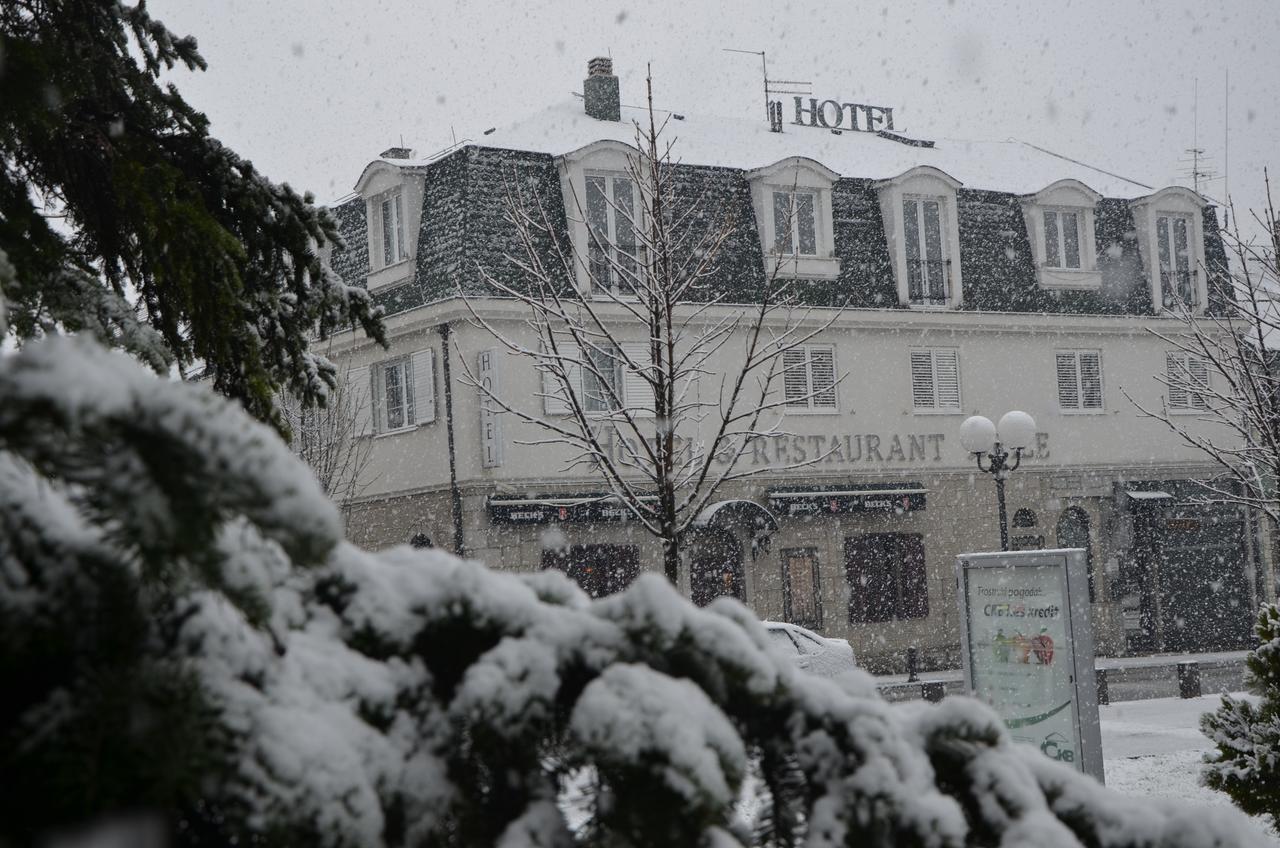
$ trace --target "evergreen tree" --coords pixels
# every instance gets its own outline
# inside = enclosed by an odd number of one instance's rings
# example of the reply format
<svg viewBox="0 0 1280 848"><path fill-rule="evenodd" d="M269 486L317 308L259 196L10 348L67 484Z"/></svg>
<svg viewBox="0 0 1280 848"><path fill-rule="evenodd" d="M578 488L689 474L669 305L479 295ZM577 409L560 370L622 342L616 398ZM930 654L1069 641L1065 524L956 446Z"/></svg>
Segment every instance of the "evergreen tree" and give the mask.
<svg viewBox="0 0 1280 848"><path fill-rule="evenodd" d="M1264 604L1254 629L1261 643L1247 658L1249 690L1259 697L1258 704L1224 695L1217 711L1201 716L1201 728L1217 747L1217 751L1209 757L1203 775L1205 784L1226 793L1240 809L1253 815L1266 813L1280 823L1280 609L1274 604Z"/></svg>
<svg viewBox="0 0 1280 848"><path fill-rule="evenodd" d="M282 387L310 402L323 398L336 377L331 363L308 350L308 335L358 323L379 340L383 330L365 291L345 286L319 259L323 247L339 243L335 219L286 185L275 185L209 134L209 121L159 78L167 69L205 69L194 38L176 36L148 14L144 1L132 6L113 0L9 0L0 6L0 235L0 247L18 270L0 291L8 303L10 333L22 341L60 330L86 332L133 352L158 371L201 363L219 391L241 400L255 416L281 425L273 392Z"/></svg>

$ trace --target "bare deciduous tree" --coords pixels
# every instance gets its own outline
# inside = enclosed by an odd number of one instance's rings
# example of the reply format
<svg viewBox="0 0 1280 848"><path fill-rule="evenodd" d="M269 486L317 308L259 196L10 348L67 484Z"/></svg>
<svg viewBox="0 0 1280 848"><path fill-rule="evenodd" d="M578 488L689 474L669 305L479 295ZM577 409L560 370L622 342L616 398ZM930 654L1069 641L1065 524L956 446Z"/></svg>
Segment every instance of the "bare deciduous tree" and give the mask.
<svg viewBox="0 0 1280 848"><path fill-rule="evenodd" d="M682 546L699 515L724 484L751 474L738 464L756 441L786 434L779 426L786 406L833 399L838 381L833 358L820 386L812 385L803 345L831 325L840 312L818 315L800 305L795 281L779 275L787 257L777 254L757 291L753 282L732 293L723 290L720 263L740 222L716 205L724 199L707 190L692 195L678 183L678 166L655 114L649 80L647 126L635 125L636 143L625 170L631 188L570 196L569 213L587 224L585 251L563 238L550 205L512 179L506 186L506 217L518 235L520 251L507 257L518 269L518 280L506 282L480 269L493 293L525 305L528 334L522 339L485 318L482 305L467 299L473 320L511 354L531 360L544 378L543 390L532 394L544 408L530 411L515 397L492 391L466 370L464 378L498 409L537 428L540 436L516 443L570 448L569 468L591 468L645 530L662 541L666 577L678 580ZM826 452L773 470L802 467L826 459ZM612 229L597 225L604 203L616 223ZM791 392L778 392L779 381L794 376ZM548 397L563 415L546 415Z"/></svg>
<svg viewBox="0 0 1280 848"><path fill-rule="evenodd" d="M334 387L329 390L325 406L304 406L292 395L282 396L280 402L283 419L292 433L291 450L311 468L325 493L347 514L350 509L350 501L364 492L372 482L365 475L371 456L372 444L368 410L369 393L352 386L349 371L342 374Z"/></svg>
<svg viewBox="0 0 1280 848"><path fill-rule="evenodd" d="M1280 495L1276 494L1280 473L1280 373L1277 355L1280 334L1280 228L1267 177L1265 208L1252 212L1252 221L1266 233L1262 239L1245 234L1235 213L1222 233L1230 254L1229 266L1209 275L1225 281L1220 304L1199 314L1181 303L1171 309L1182 324L1178 332L1151 331L1174 349L1166 374L1156 377L1168 389L1168 400L1160 410L1133 401L1143 413L1159 421L1223 469L1218 478L1201 482L1208 501L1237 503L1260 510L1274 522L1280 522Z"/></svg>

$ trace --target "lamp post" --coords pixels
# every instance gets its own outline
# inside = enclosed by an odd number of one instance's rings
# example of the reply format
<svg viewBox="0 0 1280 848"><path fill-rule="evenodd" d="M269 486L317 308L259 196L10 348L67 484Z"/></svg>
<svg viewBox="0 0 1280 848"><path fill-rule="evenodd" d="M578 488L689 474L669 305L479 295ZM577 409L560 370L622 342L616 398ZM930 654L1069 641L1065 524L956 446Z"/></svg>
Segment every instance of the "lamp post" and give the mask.
<svg viewBox="0 0 1280 848"><path fill-rule="evenodd" d="M960 429L960 441L965 450L973 454L980 470L993 476L996 486L1002 551L1009 551L1006 504L1003 483L1010 473L1019 467L1023 450L1030 446L1035 437L1036 425L1034 419L1025 412L1014 410L1006 413L996 426L989 418L981 416L971 416L963 422ZM984 468L984 455L988 463Z"/></svg>

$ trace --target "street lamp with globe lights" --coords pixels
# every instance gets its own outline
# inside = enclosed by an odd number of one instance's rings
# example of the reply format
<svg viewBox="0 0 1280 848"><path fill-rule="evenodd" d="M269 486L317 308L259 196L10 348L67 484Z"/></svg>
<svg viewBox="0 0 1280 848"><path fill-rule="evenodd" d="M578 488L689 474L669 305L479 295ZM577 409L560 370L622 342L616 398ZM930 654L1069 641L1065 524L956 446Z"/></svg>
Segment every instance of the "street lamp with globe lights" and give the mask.
<svg viewBox="0 0 1280 848"><path fill-rule="evenodd" d="M971 416L963 422L960 429L960 440L964 449L974 455L980 470L991 474L995 480L999 513L1001 549L1005 551L1009 549L1004 483L1009 473L1019 468L1023 450L1030 447L1035 437L1036 427L1034 419L1025 412L1014 410L1006 413L1000 420L998 425L983 416ZM985 455L987 462L985 468L983 461Z"/></svg>

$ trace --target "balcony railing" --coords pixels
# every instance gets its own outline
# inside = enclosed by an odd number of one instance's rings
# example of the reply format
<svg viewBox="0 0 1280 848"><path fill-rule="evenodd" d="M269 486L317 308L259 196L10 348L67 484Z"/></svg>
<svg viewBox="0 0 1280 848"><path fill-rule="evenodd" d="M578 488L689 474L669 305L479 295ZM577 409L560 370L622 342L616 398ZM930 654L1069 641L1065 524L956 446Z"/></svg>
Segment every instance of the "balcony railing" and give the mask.
<svg viewBox="0 0 1280 848"><path fill-rule="evenodd" d="M1189 307L1198 306L1197 277L1197 271L1191 270L1179 270L1161 269L1162 302L1165 307L1170 308L1179 303Z"/></svg>
<svg viewBox="0 0 1280 848"><path fill-rule="evenodd" d="M908 290L910 303L916 305L945 306L949 304L951 287L950 277L951 267L951 260L907 260L908 276Z"/></svg>

